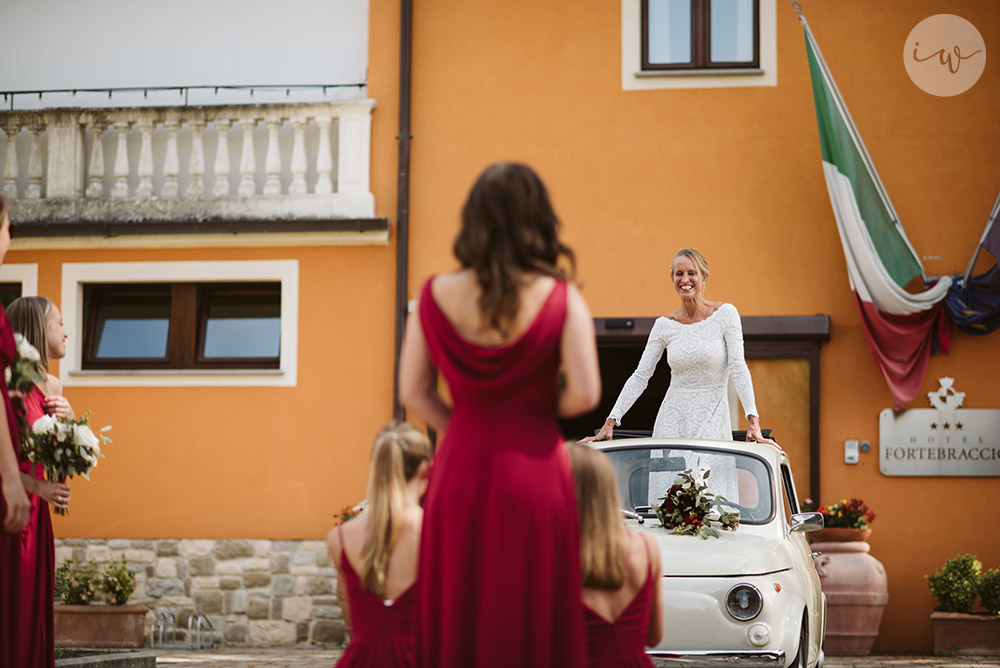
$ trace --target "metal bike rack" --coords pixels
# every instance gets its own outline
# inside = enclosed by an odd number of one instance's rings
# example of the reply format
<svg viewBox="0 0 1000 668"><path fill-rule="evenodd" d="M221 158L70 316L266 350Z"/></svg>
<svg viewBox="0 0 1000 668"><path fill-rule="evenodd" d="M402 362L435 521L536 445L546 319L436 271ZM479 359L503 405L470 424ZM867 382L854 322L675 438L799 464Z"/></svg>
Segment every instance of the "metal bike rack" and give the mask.
<svg viewBox="0 0 1000 668"><path fill-rule="evenodd" d="M177 630L176 625L176 618L173 612L167 609L157 608L155 621L151 624L150 643L152 648L158 648L179 647L180 645L176 639ZM168 631L170 635L169 640L165 640L164 636Z"/></svg>
<svg viewBox="0 0 1000 668"><path fill-rule="evenodd" d="M196 650L214 647L214 627L206 615L192 615L188 617L187 642L178 642L177 633L176 616L170 609L157 608L155 621L151 626L150 639L151 649L185 649Z"/></svg>
<svg viewBox="0 0 1000 668"><path fill-rule="evenodd" d="M192 615L188 620L188 645L190 649L214 648L214 628L210 621L203 613L196 618ZM207 635L207 641L204 639Z"/></svg>

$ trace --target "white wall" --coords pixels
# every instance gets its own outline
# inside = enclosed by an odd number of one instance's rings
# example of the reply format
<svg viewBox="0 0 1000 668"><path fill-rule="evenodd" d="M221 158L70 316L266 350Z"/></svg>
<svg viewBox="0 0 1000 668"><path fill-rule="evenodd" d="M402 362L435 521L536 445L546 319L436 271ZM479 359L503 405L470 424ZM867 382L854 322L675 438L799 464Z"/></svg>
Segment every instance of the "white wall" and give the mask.
<svg viewBox="0 0 1000 668"><path fill-rule="evenodd" d="M0 0L0 91L75 88L164 86L365 83L367 70L368 0ZM110 101L106 92L76 95L16 96L14 108L175 105L185 102L177 92L124 93L115 93ZM190 91L188 104L254 103L314 101L365 97L363 88L318 90L264 93L215 91ZM0 100L3 108L10 109L10 100Z"/></svg>

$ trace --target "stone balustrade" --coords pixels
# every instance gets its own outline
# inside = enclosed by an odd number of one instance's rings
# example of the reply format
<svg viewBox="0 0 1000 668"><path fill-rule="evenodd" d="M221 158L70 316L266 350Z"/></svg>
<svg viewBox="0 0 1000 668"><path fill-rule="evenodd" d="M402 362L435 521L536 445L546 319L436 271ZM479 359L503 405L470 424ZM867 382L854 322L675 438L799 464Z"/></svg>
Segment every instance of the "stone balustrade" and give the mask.
<svg viewBox="0 0 1000 668"><path fill-rule="evenodd" d="M369 184L372 99L330 103L93 109L48 109L33 111L0 111L0 126L7 146L0 153L3 195L11 201L17 222L246 220L364 218L374 217L374 201Z"/></svg>
<svg viewBox="0 0 1000 668"><path fill-rule="evenodd" d="M69 559L81 562L93 560L101 564L124 560L138 582L129 603L146 605L150 608L145 625L147 634L158 609L169 609L176 616L180 640L184 635L190 615L206 615L215 629L217 642L241 645L297 644L302 642L339 643L345 640L344 620L337 596L337 577L323 540L297 540L97 539L67 538L54 541L57 567Z"/></svg>

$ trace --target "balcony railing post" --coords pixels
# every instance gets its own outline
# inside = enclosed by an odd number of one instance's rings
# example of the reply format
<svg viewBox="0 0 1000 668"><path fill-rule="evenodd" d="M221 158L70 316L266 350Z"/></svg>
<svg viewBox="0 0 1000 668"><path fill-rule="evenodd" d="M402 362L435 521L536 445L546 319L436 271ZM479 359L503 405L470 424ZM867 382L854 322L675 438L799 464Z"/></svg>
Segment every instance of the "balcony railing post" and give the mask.
<svg viewBox="0 0 1000 668"><path fill-rule="evenodd" d="M127 120L120 119L114 122L114 126L117 136L116 152L113 173L115 181L111 194L111 198L116 200L127 199L129 195L129 185L128 181L130 173L127 145L127 137L131 123Z"/></svg>
<svg viewBox="0 0 1000 668"><path fill-rule="evenodd" d="M26 199L41 199L41 186L43 175L43 168L41 154L41 135L46 129L44 122L39 120L31 124L28 128L32 135L31 139L32 143L29 161L28 172L29 184L26 193Z"/></svg>
<svg viewBox="0 0 1000 668"><path fill-rule="evenodd" d="M4 124L3 129L7 139L6 152L6 157L3 175L4 179L3 196L8 199L15 199L18 195L17 179L19 174L17 161L16 140L21 129L21 125L11 120Z"/></svg>
<svg viewBox="0 0 1000 668"><path fill-rule="evenodd" d="M330 130L333 120L329 117L317 117L316 122L319 129L319 140L317 162L316 166L318 178L315 188L315 194L324 195L333 193L332 174L333 167L332 160L332 152L330 140Z"/></svg>
<svg viewBox="0 0 1000 668"><path fill-rule="evenodd" d="M103 135L108 125L102 120L96 120L90 124L93 137L93 143L90 162L88 170L88 185L84 194L90 198L101 198L104 193L104 182L105 168L103 152Z"/></svg>
<svg viewBox="0 0 1000 668"><path fill-rule="evenodd" d="M153 175L152 136L155 124L152 118L142 118L136 123L141 133L141 141L138 168L139 183L136 189L135 196L138 200L150 199L153 195L153 186L152 179Z"/></svg>
<svg viewBox="0 0 1000 668"><path fill-rule="evenodd" d="M281 170L281 160L278 134L282 124L280 119L268 119L266 123L268 135L265 163L266 180L263 191L263 195L276 196L281 194L281 184L280 180Z"/></svg>
<svg viewBox="0 0 1000 668"><path fill-rule="evenodd" d="M83 195L84 169L83 130L79 114L68 114L64 113L47 115L46 122L48 149L45 171L46 185L46 198L79 198Z"/></svg>
<svg viewBox="0 0 1000 668"><path fill-rule="evenodd" d="M213 196L221 198L230 195L230 161L228 139L231 123L229 119L220 118L213 121L218 136L217 147L214 169L215 181L213 188Z"/></svg>
<svg viewBox="0 0 1000 668"><path fill-rule="evenodd" d="M188 120L192 133L192 142L189 166L189 183L186 193L187 197L202 197L205 193L205 183L204 179L205 167L203 133L205 126L204 119Z"/></svg>
<svg viewBox="0 0 1000 668"><path fill-rule="evenodd" d="M179 162L177 142L177 136L180 124L176 119L167 119L164 124L167 134L166 154L164 164L164 183L160 195L165 199L176 199L180 196L179 175Z"/></svg>
<svg viewBox="0 0 1000 668"><path fill-rule="evenodd" d="M256 124L256 119L247 118L239 120L243 131L243 141L240 164L241 180L237 192L240 197L251 197L256 194L256 160L253 135Z"/></svg>
<svg viewBox="0 0 1000 668"><path fill-rule="evenodd" d="M290 169L292 178L289 188L289 195L305 195L307 191L306 173L307 167L304 133L307 122L304 118L294 118L292 122L294 135Z"/></svg>

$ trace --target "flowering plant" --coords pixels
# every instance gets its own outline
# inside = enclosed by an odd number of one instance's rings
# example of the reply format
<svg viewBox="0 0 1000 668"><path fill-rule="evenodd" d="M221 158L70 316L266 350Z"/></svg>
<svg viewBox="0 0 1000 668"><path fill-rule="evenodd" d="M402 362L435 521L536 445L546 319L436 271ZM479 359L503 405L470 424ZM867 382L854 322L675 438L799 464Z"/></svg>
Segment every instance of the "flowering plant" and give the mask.
<svg viewBox="0 0 1000 668"><path fill-rule="evenodd" d="M706 469L702 475L701 482L695 479L691 470L688 469L679 474L665 496L661 498L662 503L654 508L657 516L664 528L669 529L671 533L696 536L706 539L710 537L721 538L721 533L711 524L716 523L724 530L735 531L739 524L739 511L728 512L721 509L727 499L705 491L708 487L704 480L709 477L710 471Z"/></svg>
<svg viewBox="0 0 1000 668"><path fill-rule="evenodd" d="M46 379L46 369L42 366L39 352L21 333L15 333L14 338L17 350L17 356L11 364L5 371L5 377L8 389L23 392L31 390L34 384L42 382Z"/></svg>
<svg viewBox="0 0 1000 668"><path fill-rule="evenodd" d="M346 506L333 515L334 519L334 527L338 526L362 513L365 509L367 505L367 500L363 500L354 506Z"/></svg>
<svg viewBox="0 0 1000 668"><path fill-rule="evenodd" d="M35 421L21 446L22 452L29 462L42 464L48 480L62 480L79 474L89 481L89 473L97 464L98 458L104 458L100 445L112 442L105 434L111 427L106 426L99 430L100 436L95 435L88 425L88 414L78 418L62 418L47 414ZM67 514L63 509L55 508L56 513Z"/></svg>
<svg viewBox="0 0 1000 668"><path fill-rule="evenodd" d="M99 578L98 565L95 561L91 561L86 564L76 562L72 560L68 560L55 571L54 591L55 597L70 605L87 605L96 599L99 587Z"/></svg>
<svg viewBox="0 0 1000 668"><path fill-rule="evenodd" d="M136 580L135 574L129 571L124 560L120 562L111 562L104 567L101 584L106 602L111 605L125 605L135 588Z"/></svg>
<svg viewBox="0 0 1000 668"><path fill-rule="evenodd" d="M877 516L861 498L844 499L828 506L823 506L816 503L811 499L807 498L800 505L803 511L819 512L824 518L824 527L829 528L853 528L863 530L868 529Z"/></svg>

